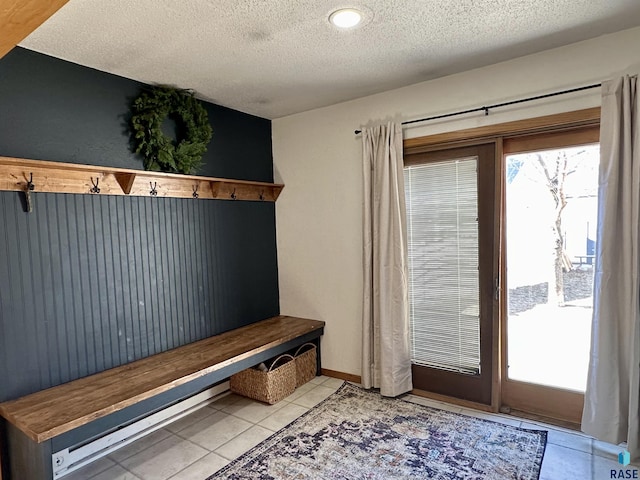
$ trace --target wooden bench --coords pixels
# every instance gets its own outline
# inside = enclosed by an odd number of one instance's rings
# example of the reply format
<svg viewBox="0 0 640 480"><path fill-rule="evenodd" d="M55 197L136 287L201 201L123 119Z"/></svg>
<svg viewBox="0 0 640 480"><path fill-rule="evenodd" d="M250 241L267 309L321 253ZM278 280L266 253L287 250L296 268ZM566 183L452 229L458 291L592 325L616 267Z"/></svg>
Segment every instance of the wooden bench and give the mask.
<svg viewBox="0 0 640 480"><path fill-rule="evenodd" d="M0 404L0 415L5 419L11 476L13 480L40 480L52 478L52 453L88 441L163 408L226 379L233 374L307 342L314 342L318 346L325 322L286 316L277 316L130 363ZM320 370L320 348L318 348L318 374Z"/></svg>

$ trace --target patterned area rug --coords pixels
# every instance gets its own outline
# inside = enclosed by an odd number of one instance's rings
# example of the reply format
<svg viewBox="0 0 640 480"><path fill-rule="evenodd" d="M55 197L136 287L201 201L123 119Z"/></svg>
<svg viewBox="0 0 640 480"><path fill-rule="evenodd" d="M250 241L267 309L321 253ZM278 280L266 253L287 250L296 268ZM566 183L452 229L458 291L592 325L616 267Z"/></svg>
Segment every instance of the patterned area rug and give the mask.
<svg viewBox="0 0 640 480"><path fill-rule="evenodd" d="M207 479L305 480L408 479L467 480L500 480L505 479L538 480L546 443L546 431L527 430L432 408L397 399L389 399L345 382L339 390L308 412Z"/></svg>

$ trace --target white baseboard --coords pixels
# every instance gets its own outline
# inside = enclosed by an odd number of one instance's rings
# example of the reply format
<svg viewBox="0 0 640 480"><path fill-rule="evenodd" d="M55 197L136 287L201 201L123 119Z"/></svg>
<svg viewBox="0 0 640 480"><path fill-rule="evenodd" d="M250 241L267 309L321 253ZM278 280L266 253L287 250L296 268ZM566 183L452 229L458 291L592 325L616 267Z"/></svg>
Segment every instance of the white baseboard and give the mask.
<svg viewBox="0 0 640 480"><path fill-rule="evenodd" d="M82 467L171 423L207 405L229 393L229 382L226 381L147 417L123 428L77 448L67 449L52 454L53 478L58 479Z"/></svg>

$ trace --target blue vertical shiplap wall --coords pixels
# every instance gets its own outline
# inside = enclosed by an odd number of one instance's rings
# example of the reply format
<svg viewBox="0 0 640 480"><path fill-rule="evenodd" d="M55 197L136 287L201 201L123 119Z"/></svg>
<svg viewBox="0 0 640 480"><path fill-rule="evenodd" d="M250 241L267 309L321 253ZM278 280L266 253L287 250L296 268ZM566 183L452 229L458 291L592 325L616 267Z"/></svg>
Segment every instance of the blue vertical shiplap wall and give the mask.
<svg viewBox="0 0 640 480"><path fill-rule="evenodd" d="M21 193L0 191L0 401L8 400L279 314L274 203L258 202L37 193L33 194L34 213L25 213ZM134 82L17 48L0 61L0 112L0 155L135 168L141 168L140 160L128 151L128 135L122 125L128 103L141 86ZM270 121L206 103L214 131L204 175L272 181ZM88 144L86 129L90 118L92 139ZM91 102L70 102L74 95Z"/></svg>

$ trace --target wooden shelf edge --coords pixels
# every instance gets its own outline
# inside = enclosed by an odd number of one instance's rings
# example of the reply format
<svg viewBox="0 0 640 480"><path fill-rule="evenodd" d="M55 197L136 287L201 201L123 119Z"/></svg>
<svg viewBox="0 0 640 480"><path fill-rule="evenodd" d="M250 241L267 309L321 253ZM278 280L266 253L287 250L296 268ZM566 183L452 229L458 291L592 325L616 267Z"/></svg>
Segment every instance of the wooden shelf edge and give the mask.
<svg viewBox="0 0 640 480"><path fill-rule="evenodd" d="M285 185L265 182L221 178L126 169L7 157L0 156L0 190L9 191L25 191L30 177L33 173L34 193L41 192L144 196L152 196L174 198L217 199L261 201L275 202Z"/></svg>
<svg viewBox="0 0 640 480"><path fill-rule="evenodd" d="M284 187L284 185L280 184L276 185L275 184L273 190L274 192L274 201L276 201L282 191Z"/></svg>
<svg viewBox="0 0 640 480"><path fill-rule="evenodd" d="M275 202L285 185L256 182L239 181L227 179L215 179L211 183L213 198L224 200L243 200L260 201Z"/></svg>

